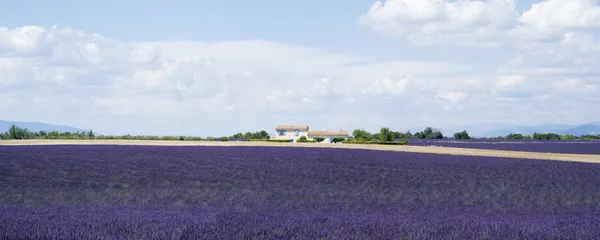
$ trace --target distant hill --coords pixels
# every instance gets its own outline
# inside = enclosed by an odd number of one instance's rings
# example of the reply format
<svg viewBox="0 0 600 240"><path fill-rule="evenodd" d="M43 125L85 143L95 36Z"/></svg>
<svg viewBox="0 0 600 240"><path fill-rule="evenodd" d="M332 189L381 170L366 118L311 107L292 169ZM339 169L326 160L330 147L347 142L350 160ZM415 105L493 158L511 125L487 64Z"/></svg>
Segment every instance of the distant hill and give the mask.
<svg viewBox="0 0 600 240"><path fill-rule="evenodd" d="M531 135L536 132L539 133L555 133L563 135L568 134L574 135L576 136L588 134L597 135L595 134L600 134L600 122L592 122L594 123L589 123L578 125L551 124L547 124L538 126L519 126L498 130L491 131L481 135L484 137L490 137L505 136L511 133L518 133L527 135Z"/></svg>
<svg viewBox="0 0 600 240"><path fill-rule="evenodd" d="M569 128L563 131L563 134L580 135L590 134L595 135L600 134L600 122L596 122L594 123L583 124Z"/></svg>
<svg viewBox="0 0 600 240"><path fill-rule="evenodd" d="M52 131L67 132L79 132L88 131L90 130L76 128L68 126L48 124L47 123L31 122L19 122L0 120L0 132L6 132L13 124L21 128L26 128L31 131L34 132L44 131L48 132Z"/></svg>

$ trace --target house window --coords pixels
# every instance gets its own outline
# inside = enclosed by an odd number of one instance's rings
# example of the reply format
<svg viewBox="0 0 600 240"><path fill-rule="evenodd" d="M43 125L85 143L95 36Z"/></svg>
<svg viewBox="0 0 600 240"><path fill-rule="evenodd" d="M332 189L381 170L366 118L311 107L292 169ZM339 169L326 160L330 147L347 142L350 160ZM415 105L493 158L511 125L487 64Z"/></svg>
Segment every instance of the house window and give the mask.
<svg viewBox="0 0 600 240"><path fill-rule="evenodd" d="M281 135L286 135L287 131L288 130L283 130L283 134Z"/></svg>
<svg viewBox="0 0 600 240"><path fill-rule="evenodd" d="M285 135L285 132L282 130L278 130L278 135L281 136Z"/></svg>
<svg viewBox="0 0 600 240"><path fill-rule="evenodd" d="M299 136L299 130L297 129L295 129L295 136Z"/></svg>

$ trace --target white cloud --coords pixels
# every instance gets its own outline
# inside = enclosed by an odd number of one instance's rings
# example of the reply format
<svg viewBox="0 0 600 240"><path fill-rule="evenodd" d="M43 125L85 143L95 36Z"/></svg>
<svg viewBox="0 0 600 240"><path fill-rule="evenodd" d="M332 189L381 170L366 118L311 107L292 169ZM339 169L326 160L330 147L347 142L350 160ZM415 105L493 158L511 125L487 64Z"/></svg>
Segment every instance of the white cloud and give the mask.
<svg viewBox="0 0 600 240"><path fill-rule="evenodd" d="M582 107L572 111L569 105L551 103L560 100L557 95L569 98L571 102L583 104L598 92L597 74L598 70L591 68L596 62L598 40L585 32L572 31L561 34L562 40L544 45L521 44L517 47L522 50L496 72L480 72L478 64L464 65L435 61L386 61L269 41L187 42L123 42L96 34L56 27L50 28L32 26L11 29L0 28L0 119L49 122L90 128L103 133L220 135L262 129L271 130L274 124L291 123L309 124L319 128L366 128L374 131L385 124L396 129L433 124L441 128L470 123L493 121L529 121L549 110L571 113L582 121L589 120ZM464 2L448 4L438 1L429 1L431 8L417 8L403 13L412 28L433 36L432 27L420 28L415 25L430 21L443 32L459 37L470 35L461 27L473 27L486 31L499 31L507 26L513 2L496 0L484 3ZM506 6L506 12L490 11L496 5ZM528 111L528 117L510 115L515 111ZM445 25L442 20L454 21Z"/></svg>
<svg viewBox="0 0 600 240"><path fill-rule="evenodd" d="M368 93L378 95L385 93L395 96L399 95L404 94L408 91L410 91L411 83L411 78L403 78L395 80L386 77L375 81L373 85L363 91L364 93Z"/></svg>
<svg viewBox="0 0 600 240"><path fill-rule="evenodd" d="M523 25L520 27L528 28L534 31L545 33L557 33L568 31L574 29L583 29L596 27L600 27L600 7L597 0L547 0L532 5L531 7L520 16L519 21Z"/></svg>
<svg viewBox="0 0 600 240"><path fill-rule="evenodd" d="M580 32L568 32L563 35L563 38L560 43L566 45L570 45L579 47L579 50L583 52L591 52L596 51L596 52L600 51L600 41L584 33Z"/></svg>
<svg viewBox="0 0 600 240"><path fill-rule="evenodd" d="M594 84L588 83L580 79L573 78L563 79L565 80L558 81L552 84L553 90L558 93L567 93L584 94L588 93L592 94L596 94L600 93L599 88L600 90L600 81L598 81Z"/></svg>
<svg viewBox="0 0 600 240"><path fill-rule="evenodd" d="M382 33L405 38L414 44L423 45L435 44L440 41L446 42L460 40L457 44L468 45L484 42L488 45L493 46L500 44L498 37L502 37L502 30L514 25L517 14L515 0L504 0L474 1L468 0L451 2L436 0L387 0L383 2L377 0L366 13L358 18L360 23Z"/></svg>
<svg viewBox="0 0 600 240"><path fill-rule="evenodd" d="M537 41L550 38L570 31L591 29L600 27L600 7L597 0L546 0L533 4L524 11L518 11L514 0L466 0L458 1L436 0L385 0L375 2L366 13L357 18L361 24L381 33L402 38L415 45L424 45L445 44L495 47L509 45L525 41Z"/></svg>

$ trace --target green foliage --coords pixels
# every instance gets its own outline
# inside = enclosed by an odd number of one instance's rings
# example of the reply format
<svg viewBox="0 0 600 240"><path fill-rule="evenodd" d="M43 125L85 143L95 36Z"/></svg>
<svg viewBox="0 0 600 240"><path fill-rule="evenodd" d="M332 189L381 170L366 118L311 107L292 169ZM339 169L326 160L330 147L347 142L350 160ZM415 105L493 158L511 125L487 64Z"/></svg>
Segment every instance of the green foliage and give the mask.
<svg viewBox="0 0 600 240"><path fill-rule="evenodd" d="M454 134L454 139L471 139L471 138L467 132L468 131L464 130L463 131L455 133Z"/></svg>
<svg viewBox="0 0 600 240"><path fill-rule="evenodd" d="M510 133L512 134L508 134L506 137L507 139L516 140L520 140L524 139L524 136L522 134Z"/></svg>
<svg viewBox="0 0 600 240"><path fill-rule="evenodd" d="M232 136L231 135L231 139L242 139L246 140L253 139L269 139L270 137L268 133L265 131L263 130L252 133L253 132L247 132L244 134L241 132L237 133Z"/></svg>
<svg viewBox="0 0 600 240"><path fill-rule="evenodd" d="M177 141L215 141L215 139L222 141L228 141L234 139L244 139L248 141L289 142L289 140L279 140L271 139L268 133L263 130L255 132L247 132L243 134L240 132L228 137L224 136L219 138L211 137L204 138L191 136L140 136L124 135L118 136L96 135L92 130L81 132L69 132L47 131L32 132L27 129L12 125L7 132L0 132L0 140L39 139L97 139L152 140ZM445 138L439 130L434 128L428 127L421 131L413 134L409 131L403 133L391 131L389 128L384 127L377 133L373 134L365 130L359 129L354 130L351 138L346 139L337 137L332 139L332 143L369 144L397 144L392 142L396 139L408 139L412 138L431 139L440 139ZM600 134L575 136L571 135L561 135L553 133L535 133L531 136L515 133L511 133L504 137L500 136L491 139L530 140L596 140L600 139ZM309 140L304 136L298 139L297 142L310 143L321 142L326 139L322 137L315 137L314 140ZM454 134L454 139L471 139L466 130Z"/></svg>
<svg viewBox="0 0 600 240"><path fill-rule="evenodd" d="M235 134L231 137L234 139L242 139L244 138L244 134L240 132Z"/></svg>
<svg viewBox="0 0 600 240"><path fill-rule="evenodd" d="M560 139L563 140L574 140L575 138L574 136L570 134L567 134L563 136L562 135Z"/></svg>
<svg viewBox="0 0 600 240"><path fill-rule="evenodd" d="M380 129L380 133L379 140L385 142L393 142L396 134L389 129L389 128L384 127Z"/></svg>
<svg viewBox="0 0 600 240"><path fill-rule="evenodd" d="M381 136L381 134L379 133L375 133L371 136L373 137L369 140L380 140Z"/></svg>
<svg viewBox="0 0 600 240"><path fill-rule="evenodd" d="M375 140L367 140L351 139L347 139L342 142L345 144L377 144L377 141Z"/></svg>
<svg viewBox="0 0 600 240"><path fill-rule="evenodd" d="M579 137L579 139L584 140L599 140L600 138L600 134L595 135L591 135L588 134L584 135L583 135Z"/></svg>
<svg viewBox="0 0 600 240"><path fill-rule="evenodd" d="M405 140L402 140L398 142L390 141L380 141L376 142L376 144L383 145L406 145L409 143Z"/></svg>
<svg viewBox="0 0 600 240"><path fill-rule="evenodd" d="M372 139L373 137L371 133L365 130L359 129L357 129L352 132L352 135L354 139L355 139L367 141Z"/></svg>
<svg viewBox="0 0 600 240"><path fill-rule="evenodd" d="M561 138L561 136L557 134L553 133L534 133L532 137L535 140L560 140Z"/></svg>
<svg viewBox="0 0 600 240"><path fill-rule="evenodd" d="M390 141L381 141L371 140L367 141L352 139L348 139L342 142L345 144L370 144L389 145L406 145L409 143L405 140L402 140L398 142Z"/></svg>
<svg viewBox="0 0 600 240"><path fill-rule="evenodd" d="M434 129L430 127L426 127L423 132L417 132L413 135L417 138L424 139L443 139L444 137L440 130L438 129Z"/></svg>
<svg viewBox="0 0 600 240"><path fill-rule="evenodd" d="M302 136L295 142L302 143L317 143L317 141L315 140L311 140L313 139L309 140L306 136Z"/></svg>
<svg viewBox="0 0 600 240"><path fill-rule="evenodd" d="M405 132L407 133L398 133L398 136L395 138L406 139L414 138L413 134L409 131Z"/></svg>
<svg viewBox="0 0 600 240"><path fill-rule="evenodd" d="M250 139L247 141L252 142L273 142L284 143L288 143L292 142L290 140L282 139Z"/></svg>

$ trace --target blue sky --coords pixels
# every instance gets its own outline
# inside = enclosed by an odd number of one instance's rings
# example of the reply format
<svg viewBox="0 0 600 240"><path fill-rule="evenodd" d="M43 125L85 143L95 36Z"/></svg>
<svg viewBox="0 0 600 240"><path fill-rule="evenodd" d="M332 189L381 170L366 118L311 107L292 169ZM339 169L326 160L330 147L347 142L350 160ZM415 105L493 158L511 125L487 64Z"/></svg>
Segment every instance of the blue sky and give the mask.
<svg viewBox="0 0 600 240"><path fill-rule="evenodd" d="M486 126L555 123L573 124L599 120L600 114L588 110L598 104L600 51L600 8L595 0L566 0L526 1L500 0L480 1L386 0L377 5L376 1L203 1L44 1L26 5L23 1L0 1L0 69L6 77L0 84L0 96L8 100L0 104L1 118L8 120L38 121L92 128L104 133L221 135L241 131L271 129L273 124L308 124L316 128L365 128L371 130L386 126L399 130L430 125L450 130L457 130L472 125L484 130Z"/></svg>

